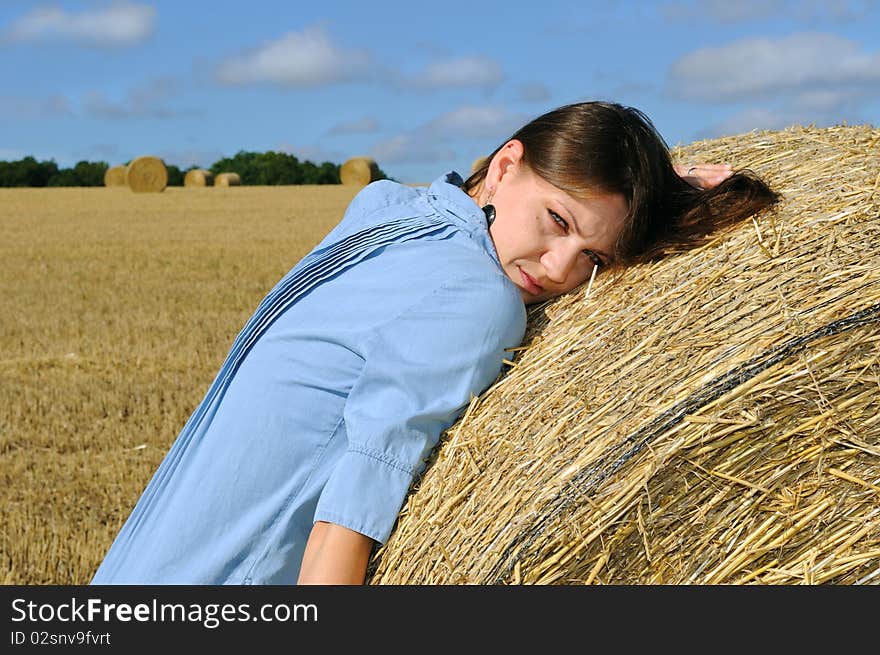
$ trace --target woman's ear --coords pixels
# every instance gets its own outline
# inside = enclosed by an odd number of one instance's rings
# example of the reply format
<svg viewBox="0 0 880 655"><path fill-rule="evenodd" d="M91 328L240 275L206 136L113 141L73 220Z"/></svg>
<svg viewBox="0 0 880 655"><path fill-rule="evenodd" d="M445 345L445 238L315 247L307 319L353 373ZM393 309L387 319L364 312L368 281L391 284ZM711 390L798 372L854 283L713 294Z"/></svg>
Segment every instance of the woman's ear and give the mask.
<svg viewBox="0 0 880 655"><path fill-rule="evenodd" d="M502 179L518 170L522 160L524 149L522 142L516 139L513 139L504 144L496 153L489 165L484 183L484 187L491 197L498 185Z"/></svg>

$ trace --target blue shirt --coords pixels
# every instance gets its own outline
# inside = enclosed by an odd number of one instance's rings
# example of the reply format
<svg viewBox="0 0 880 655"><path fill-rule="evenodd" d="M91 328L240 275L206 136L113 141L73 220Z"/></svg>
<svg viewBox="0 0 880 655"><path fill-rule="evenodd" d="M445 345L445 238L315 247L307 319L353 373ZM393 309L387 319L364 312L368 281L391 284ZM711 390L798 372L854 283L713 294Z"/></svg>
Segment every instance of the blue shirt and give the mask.
<svg viewBox="0 0 880 655"><path fill-rule="evenodd" d="M520 345L526 326L526 310L519 291L502 270L481 209L459 188L463 180L453 171L427 187L409 187L389 181L373 182L353 199L340 223L271 290L236 338L223 367L158 468L92 579L92 584L295 584L311 526L317 520L340 524L383 543L390 535L406 495L440 436L460 416L473 395L479 395L498 378L507 349Z"/></svg>

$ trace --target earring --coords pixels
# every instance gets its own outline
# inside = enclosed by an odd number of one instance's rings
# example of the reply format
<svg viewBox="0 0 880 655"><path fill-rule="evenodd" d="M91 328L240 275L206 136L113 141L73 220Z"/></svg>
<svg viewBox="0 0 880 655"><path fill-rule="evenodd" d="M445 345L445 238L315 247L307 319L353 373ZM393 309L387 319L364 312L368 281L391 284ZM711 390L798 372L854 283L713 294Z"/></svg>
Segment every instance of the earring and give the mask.
<svg viewBox="0 0 880 655"><path fill-rule="evenodd" d="M494 206L490 204L486 204L482 209L486 217L487 227L491 227L492 224L496 216L496 212Z"/></svg>
<svg viewBox="0 0 880 655"><path fill-rule="evenodd" d="M494 193L494 189L490 189L488 193L486 204L482 207L482 209L486 217L487 227L491 227L496 217L496 211L494 207L491 203Z"/></svg>

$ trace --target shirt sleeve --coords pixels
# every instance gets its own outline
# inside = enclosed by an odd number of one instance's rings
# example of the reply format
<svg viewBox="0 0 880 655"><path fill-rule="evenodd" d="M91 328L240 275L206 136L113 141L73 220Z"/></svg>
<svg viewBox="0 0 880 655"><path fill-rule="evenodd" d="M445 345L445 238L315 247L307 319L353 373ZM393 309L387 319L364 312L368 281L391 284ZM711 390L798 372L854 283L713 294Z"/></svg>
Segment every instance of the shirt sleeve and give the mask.
<svg viewBox="0 0 880 655"><path fill-rule="evenodd" d="M384 543L390 534L412 482L425 468L425 462L440 436L461 415L473 395L479 395L497 379L504 358L511 358L505 349L518 346L524 335L527 315L518 293L499 279L467 280L439 285L371 335L364 347L364 367L349 395L343 415L349 446L323 489L314 519L339 524Z"/></svg>

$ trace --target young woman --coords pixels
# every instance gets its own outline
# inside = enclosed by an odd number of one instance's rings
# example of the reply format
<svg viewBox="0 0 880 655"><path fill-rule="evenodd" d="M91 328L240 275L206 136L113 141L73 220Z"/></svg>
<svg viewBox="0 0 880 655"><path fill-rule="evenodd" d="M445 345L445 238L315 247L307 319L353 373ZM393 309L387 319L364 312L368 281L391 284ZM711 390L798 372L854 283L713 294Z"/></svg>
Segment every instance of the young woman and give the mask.
<svg viewBox="0 0 880 655"><path fill-rule="evenodd" d="M94 576L91 584L362 584L373 546L388 539L406 495L442 432L453 424L468 404L498 377L506 350L521 344L526 325L526 305L554 298L585 283L595 270L658 258L669 249L696 245L717 228L744 218L775 201L778 196L755 176L710 163L674 167L666 144L642 112L613 103L591 102L563 106L528 123L502 144L466 182L451 172L427 187L413 188L387 181L371 183L353 199L341 222L271 290L237 337L220 372L155 473Z"/></svg>

